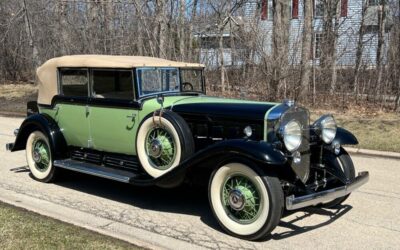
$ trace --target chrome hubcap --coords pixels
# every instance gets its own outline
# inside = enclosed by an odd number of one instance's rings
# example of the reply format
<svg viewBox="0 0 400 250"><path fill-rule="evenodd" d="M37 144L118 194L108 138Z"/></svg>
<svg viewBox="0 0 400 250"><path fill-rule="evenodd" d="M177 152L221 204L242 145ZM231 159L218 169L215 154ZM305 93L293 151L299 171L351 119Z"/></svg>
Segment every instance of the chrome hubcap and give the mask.
<svg viewBox="0 0 400 250"><path fill-rule="evenodd" d="M34 159L35 163L39 163L41 162L41 158L42 158L40 153L38 149L35 149L33 152L33 161Z"/></svg>
<svg viewBox="0 0 400 250"><path fill-rule="evenodd" d="M150 142L149 155L155 158L159 158L161 156L162 152L162 144L159 139L154 139Z"/></svg>
<svg viewBox="0 0 400 250"><path fill-rule="evenodd" d="M253 222L257 219L260 214L262 208L261 203L261 197L258 189L254 183L248 177L241 175L235 175L227 178L221 192L222 203L228 216L233 220L241 224L248 224Z"/></svg>
<svg viewBox="0 0 400 250"><path fill-rule="evenodd" d="M229 195L229 206L233 209L237 211L241 211L244 208L245 204L245 197L240 190L234 189L236 190L232 190Z"/></svg>
<svg viewBox="0 0 400 250"><path fill-rule="evenodd" d="M164 170L169 168L175 159L176 154L175 141L170 132L166 129L162 127L156 127L148 132L146 140L146 152L148 155L149 159L154 167L158 169Z"/></svg>

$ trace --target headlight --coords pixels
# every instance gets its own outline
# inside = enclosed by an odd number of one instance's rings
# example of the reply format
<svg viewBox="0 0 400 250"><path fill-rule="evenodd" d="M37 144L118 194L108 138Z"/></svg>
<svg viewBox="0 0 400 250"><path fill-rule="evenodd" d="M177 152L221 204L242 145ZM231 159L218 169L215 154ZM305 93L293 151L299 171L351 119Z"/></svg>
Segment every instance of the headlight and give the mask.
<svg viewBox="0 0 400 250"><path fill-rule="evenodd" d="M281 135L282 135L285 146L290 152L294 152L295 151L300 147L302 140L302 134L301 127L298 121L293 120L284 125L281 129Z"/></svg>
<svg viewBox="0 0 400 250"><path fill-rule="evenodd" d="M332 115L324 115L315 122L314 125L315 128L317 133L320 137L326 144L330 144L334 139L336 135L337 127L337 125Z"/></svg>

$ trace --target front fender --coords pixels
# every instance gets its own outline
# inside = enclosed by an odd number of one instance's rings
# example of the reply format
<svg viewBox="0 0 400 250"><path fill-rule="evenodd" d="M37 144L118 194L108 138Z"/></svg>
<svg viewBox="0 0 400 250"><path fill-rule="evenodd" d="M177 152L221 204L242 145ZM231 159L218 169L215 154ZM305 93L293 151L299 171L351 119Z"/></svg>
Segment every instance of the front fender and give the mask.
<svg viewBox="0 0 400 250"><path fill-rule="evenodd" d="M336 136L333 142L337 142L341 144L339 145L356 145L359 143L357 139L352 133L345 129L338 126Z"/></svg>
<svg viewBox="0 0 400 250"><path fill-rule="evenodd" d="M67 144L64 137L57 124L51 117L45 114L35 114L26 118L21 125L18 132L14 145L10 151L12 152L21 150L25 150L27 140L29 136L33 131L38 130L44 133L48 137L54 159L60 159L64 158L67 151Z"/></svg>

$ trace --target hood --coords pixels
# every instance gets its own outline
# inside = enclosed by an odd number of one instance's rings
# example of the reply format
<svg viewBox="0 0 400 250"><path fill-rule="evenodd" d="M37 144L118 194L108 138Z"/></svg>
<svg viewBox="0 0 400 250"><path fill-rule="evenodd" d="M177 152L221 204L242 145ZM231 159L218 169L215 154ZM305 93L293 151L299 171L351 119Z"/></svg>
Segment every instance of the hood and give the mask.
<svg viewBox="0 0 400 250"><path fill-rule="evenodd" d="M256 120L261 121L265 119L265 115L270 109L279 104L277 103L260 102L235 99L220 98L216 97L200 96L188 97L182 98L174 102L171 106L171 110L178 113L182 114L195 115L206 115L214 117L220 117L236 119L240 118L246 120Z"/></svg>

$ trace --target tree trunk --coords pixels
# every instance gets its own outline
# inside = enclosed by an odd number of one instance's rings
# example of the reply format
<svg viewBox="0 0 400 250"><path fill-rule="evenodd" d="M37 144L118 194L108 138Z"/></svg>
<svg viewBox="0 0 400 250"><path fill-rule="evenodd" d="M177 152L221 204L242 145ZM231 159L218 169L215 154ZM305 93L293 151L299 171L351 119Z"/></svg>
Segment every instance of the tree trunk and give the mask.
<svg viewBox="0 0 400 250"><path fill-rule="evenodd" d="M222 95L226 94L225 93L225 74L224 55L224 48L223 35L223 31L224 27L223 24L220 24L219 29L219 50L218 54L220 69L220 75L221 87Z"/></svg>
<svg viewBox="0 0 400 250"><path fill-rule="evenodd" d="M193 23L195 22L197 15L197 10L198 0L193 0L193 3L191 17L189 24L189 41L188 61L192 62L194 60L193 55Z"/></svg>
<svg viewBox="0 0 400 250"><path fill-rule="evenodd" d="M273 0L274 7L273 8L273 46L272 48L273 52L272 75L272 79L271 83L272 93L271 93L274 98L278 97L279 90L284 81L285 75L285 71L287 70L288 62L288 51L289 29L290 20L289 13L290 13L289 2L288 0Z"/></svg>
<svg viewBox="0 0 400 250"><path fill-rule="evenodd" d="M324 8L323 29L322 42L321 47L321 51L320 64L322 76L322 81L329 84L328 89L331 94L335 91L336 87L336 48L338 28L338 22L337 18L338 14L338 6L339 0L326 0Z"/></svg>
<svg viewBox="0 0 400 250"><path fill-rule="evenodd" d="M378 35L378 42L377 46L376 63L377 73L378 75L377 84L375 88L375 93L377 97L378 97L381 91L383 68L382 62L383 60L383 56L385 29L385 22L386 16L385 9L386 5L385 4L386 0L381 0L380 3L380 7L378 11L378 24L379 28Z"/></svg>
<svg viewBox="0 0 400 250"><path fill-rule="evenodd" d="M24 0L22 2L24 11L24 15L25 29L28 39L29 45L32 51L32 62L33 70L37 70L36 69L40 64L40 62L38 50L36 46L35 39L35 34L33 29L32 28L32 23L31 25L29 14L27 8L26 1Z"/></svg>
<svg viewBox="0 0 400 250"><path fill-rule="evenodd" d="M179 17L178 31L179 47L180 59L181 61L185 61L186 57L185 48L185 40L186 42L185 35L185 16L186 4L186 0L180 0Z"/></svg>
<svg viewBox="0 0 400 250"><path fill-rule="evenodd" d="M363 37L365 30L364 25L365 21L365 17L368 6L367 2L363 0L362 7L361 20L360 27L358 33L358 39L356 53L354 73L352 84L353 86L353 91L356 96L356 100L358 100L359 90L359 75L361 67L362 62L363 50L363 45L364 45L363 41Z"/></svg>
<svg viewBox="0 0 400 250"><path fill-rule="evenodd" d="M67 31L68 24L66 19L67 17L67 3L63 1L59 1L61 2L58 2L59 24L59 28L57 32L60 34L59 39L59 46L61 55L65 55L69 54L68 46L67 46L69 39Z"/></svg>
<svg viewBox="0 0 400 250"><path fill-rule="evenodd" d="M155 30L158 31L158 57L162 58L166 58L167 56L166 50L167 40L167 32L166 11L166 1L164 0L156 0L156 24L159 28ZM157 35L154 36L157 37Z"/></svg>
<svg viewBox="0 0 400 250"><path fill-rule="evenodd" d="M310 61L310 55L312 40L312 20L313 0L304 0L303 10L304 20L304 24L302 38L301 64L300 87L299 96L298 96L300 100L305 100L307 96L309 89L309 84L311 68Z"/></svg>

